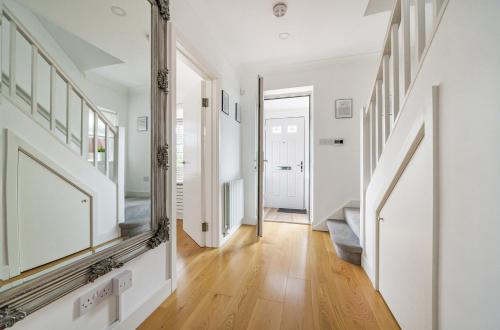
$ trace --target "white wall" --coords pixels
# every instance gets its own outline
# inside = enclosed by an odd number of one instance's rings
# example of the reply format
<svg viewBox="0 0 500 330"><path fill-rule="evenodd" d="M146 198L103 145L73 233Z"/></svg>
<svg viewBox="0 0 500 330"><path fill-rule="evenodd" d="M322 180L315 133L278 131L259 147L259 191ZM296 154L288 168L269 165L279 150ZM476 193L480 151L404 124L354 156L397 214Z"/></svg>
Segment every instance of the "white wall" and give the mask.
<svg viewBox="0 0 500 330"><path fill-rule="evenodd" d="M49 329L55 330L84 329L107 329L111 326L124 330L135 329L170 293L170 284L165 266L168 257L166 251L165 245L163 244L157 248L140 256L119 269L113 271L92 283L73 292L31 315L14 326L13 330L19 329L42 330ZM107 299L96 308L83 316L78 316L77 308L78 298L82 295L88 293L92 288L100 285L119 274L126 269L132 271L133 286L121 296L120 303L113 297ZM118 319L118 307L121 311L121 322L115 323Z"/></svg>
<svg viewBox="0 0 500 330"><path fill-rule="evenodd" d="M313 185L312 222L316 224L327 218L339 207L349 200L359 200L359 110L368 98L371 79L375 75L377 55L368 55L328 60L275 69L270 69L265 67L248 69L241 83L246 92L242 102L243 107L242 144L242 171L246 182L256 182L255 162L256 148L256 106L257 72L264 77L264 89L269 90L308 86L313 86L311 121L311 143L314 143L314 153L312 157ZM256 186L247 183L245 191L245 222L255 224L256 210ZM353 119L334 119L334 101L340 98L353 98ZM319 146L319 138L334 138L343 137L345 142L343 147Z"/></svg>
<svg viewBox="0 0 500 330"><path fill-rule="evenodd" d="M495 0L483 0L478 2L466 1L450 1L426 58L401 115L405 119L397 124L391 138L375 172L367 192L366 242L363 266L373 281L375 261L375 225L373 201L377 199L391 177L389 169L400 149L401 143L425 102L429 99L432 84L440 84L439 119L439 186L439 209L438 319L439 329L498 329L500 325L499 302L498 298L500 271L498 238L500 207L500 154L498 144L500 140L500 99L497 94L500 87L500 22L496 17L500 9L500 3Z"/></svg>
<svg viewBox="0 0 500 330"><path fill-rule="evenodd" d="M149 195L151 187L151 149L150 145L151 141L151 135L150 86L143 86L145 87L129 88L126 139L126 146L125 151L126 155L125 182L125 195L130 194ZM137 118L143 116L148 116L148 131L137 131Z"/></svg>

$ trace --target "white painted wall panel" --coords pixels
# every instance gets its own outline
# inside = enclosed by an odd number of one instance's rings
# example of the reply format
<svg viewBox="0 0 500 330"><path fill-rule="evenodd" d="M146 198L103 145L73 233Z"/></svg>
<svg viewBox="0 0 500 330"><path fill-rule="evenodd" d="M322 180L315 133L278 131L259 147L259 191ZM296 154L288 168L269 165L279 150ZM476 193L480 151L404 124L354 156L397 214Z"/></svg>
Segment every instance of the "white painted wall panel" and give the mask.
<svg viewBox="0 0 500 330"><path fill-rule="evenodd" d="M379 290L402 329L432 329L432 271L433 221L432 214L432 169L431 148L426 143L427 136L417 149L382 209L380 213L381 218L379 232Z"/></svg>
<svg viewBox="0 0 500 330"><path fill-rule="evenodd" d="M62 178L23 152L19 152L18 175L18 211L21 271L28 270L83 250L91 246L91 196L78 189L71 183Z"/></svg>

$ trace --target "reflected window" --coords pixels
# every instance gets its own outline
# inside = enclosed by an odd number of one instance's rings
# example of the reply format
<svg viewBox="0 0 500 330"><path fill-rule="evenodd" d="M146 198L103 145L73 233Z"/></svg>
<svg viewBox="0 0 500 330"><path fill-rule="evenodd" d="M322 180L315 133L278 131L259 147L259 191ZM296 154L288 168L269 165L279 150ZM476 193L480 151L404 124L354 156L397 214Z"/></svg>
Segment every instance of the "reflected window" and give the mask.
<svg viewBox="0 0 500 330"><path fill-rule="evenodd" d="M298 127L297 129L297 125L288 125L287 128L287 133L297 133Z"/></svg>

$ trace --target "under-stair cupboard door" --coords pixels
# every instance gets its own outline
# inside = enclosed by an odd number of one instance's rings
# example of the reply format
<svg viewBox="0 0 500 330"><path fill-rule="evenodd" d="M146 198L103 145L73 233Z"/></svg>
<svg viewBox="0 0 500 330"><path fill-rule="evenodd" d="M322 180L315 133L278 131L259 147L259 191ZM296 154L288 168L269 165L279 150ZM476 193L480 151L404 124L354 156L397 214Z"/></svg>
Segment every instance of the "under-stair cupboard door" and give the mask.
<svg viewBox="0 0 500 330"><path fill-rule="evenodd" d="M257 211L257 224L256 228L258 237L262 237L263 235L264 202L264 172L265 168L264 159L264 102L263 77L259 76L258 79L258 101L257 105L258 131L257 165L258 179L258 186Z"/></svg>
<svg viewBox="0 0 500 330"><path fill-rule="evenodd" d="M22 272L88 249L91 245L91 196L80 189L74 184L65 179L23 152L19 152L18 169L18 204L20 271Z"/></svg>
<svg viewBox="0 0 500 330"><path fill-rule="evenodd" d="M432 329L433 319L433 210L432 192L433 186L431 150L428 141L429 137L425 137L420 143L386 201L379 214L379 290L402 329Z"/></svg>

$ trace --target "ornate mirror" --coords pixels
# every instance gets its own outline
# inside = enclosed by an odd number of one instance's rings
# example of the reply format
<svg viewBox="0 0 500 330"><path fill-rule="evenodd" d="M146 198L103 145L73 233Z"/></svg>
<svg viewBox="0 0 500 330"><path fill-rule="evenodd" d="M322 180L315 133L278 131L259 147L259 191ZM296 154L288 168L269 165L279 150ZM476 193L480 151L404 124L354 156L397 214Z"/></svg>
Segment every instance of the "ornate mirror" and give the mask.
<svg viewBox="0 0 500 330"><path fill-rule="evenodd" d="M168 152L165 135L168 80L165 55L168 14L168 1L124 0L113 2L97 0L2 0L1 5L0 46L1 62L0 143L0 329L10 326L47 304L111 271L140 254L158 246L168 240L168 221L166 217L166 172L168 165Z"/></svg>

